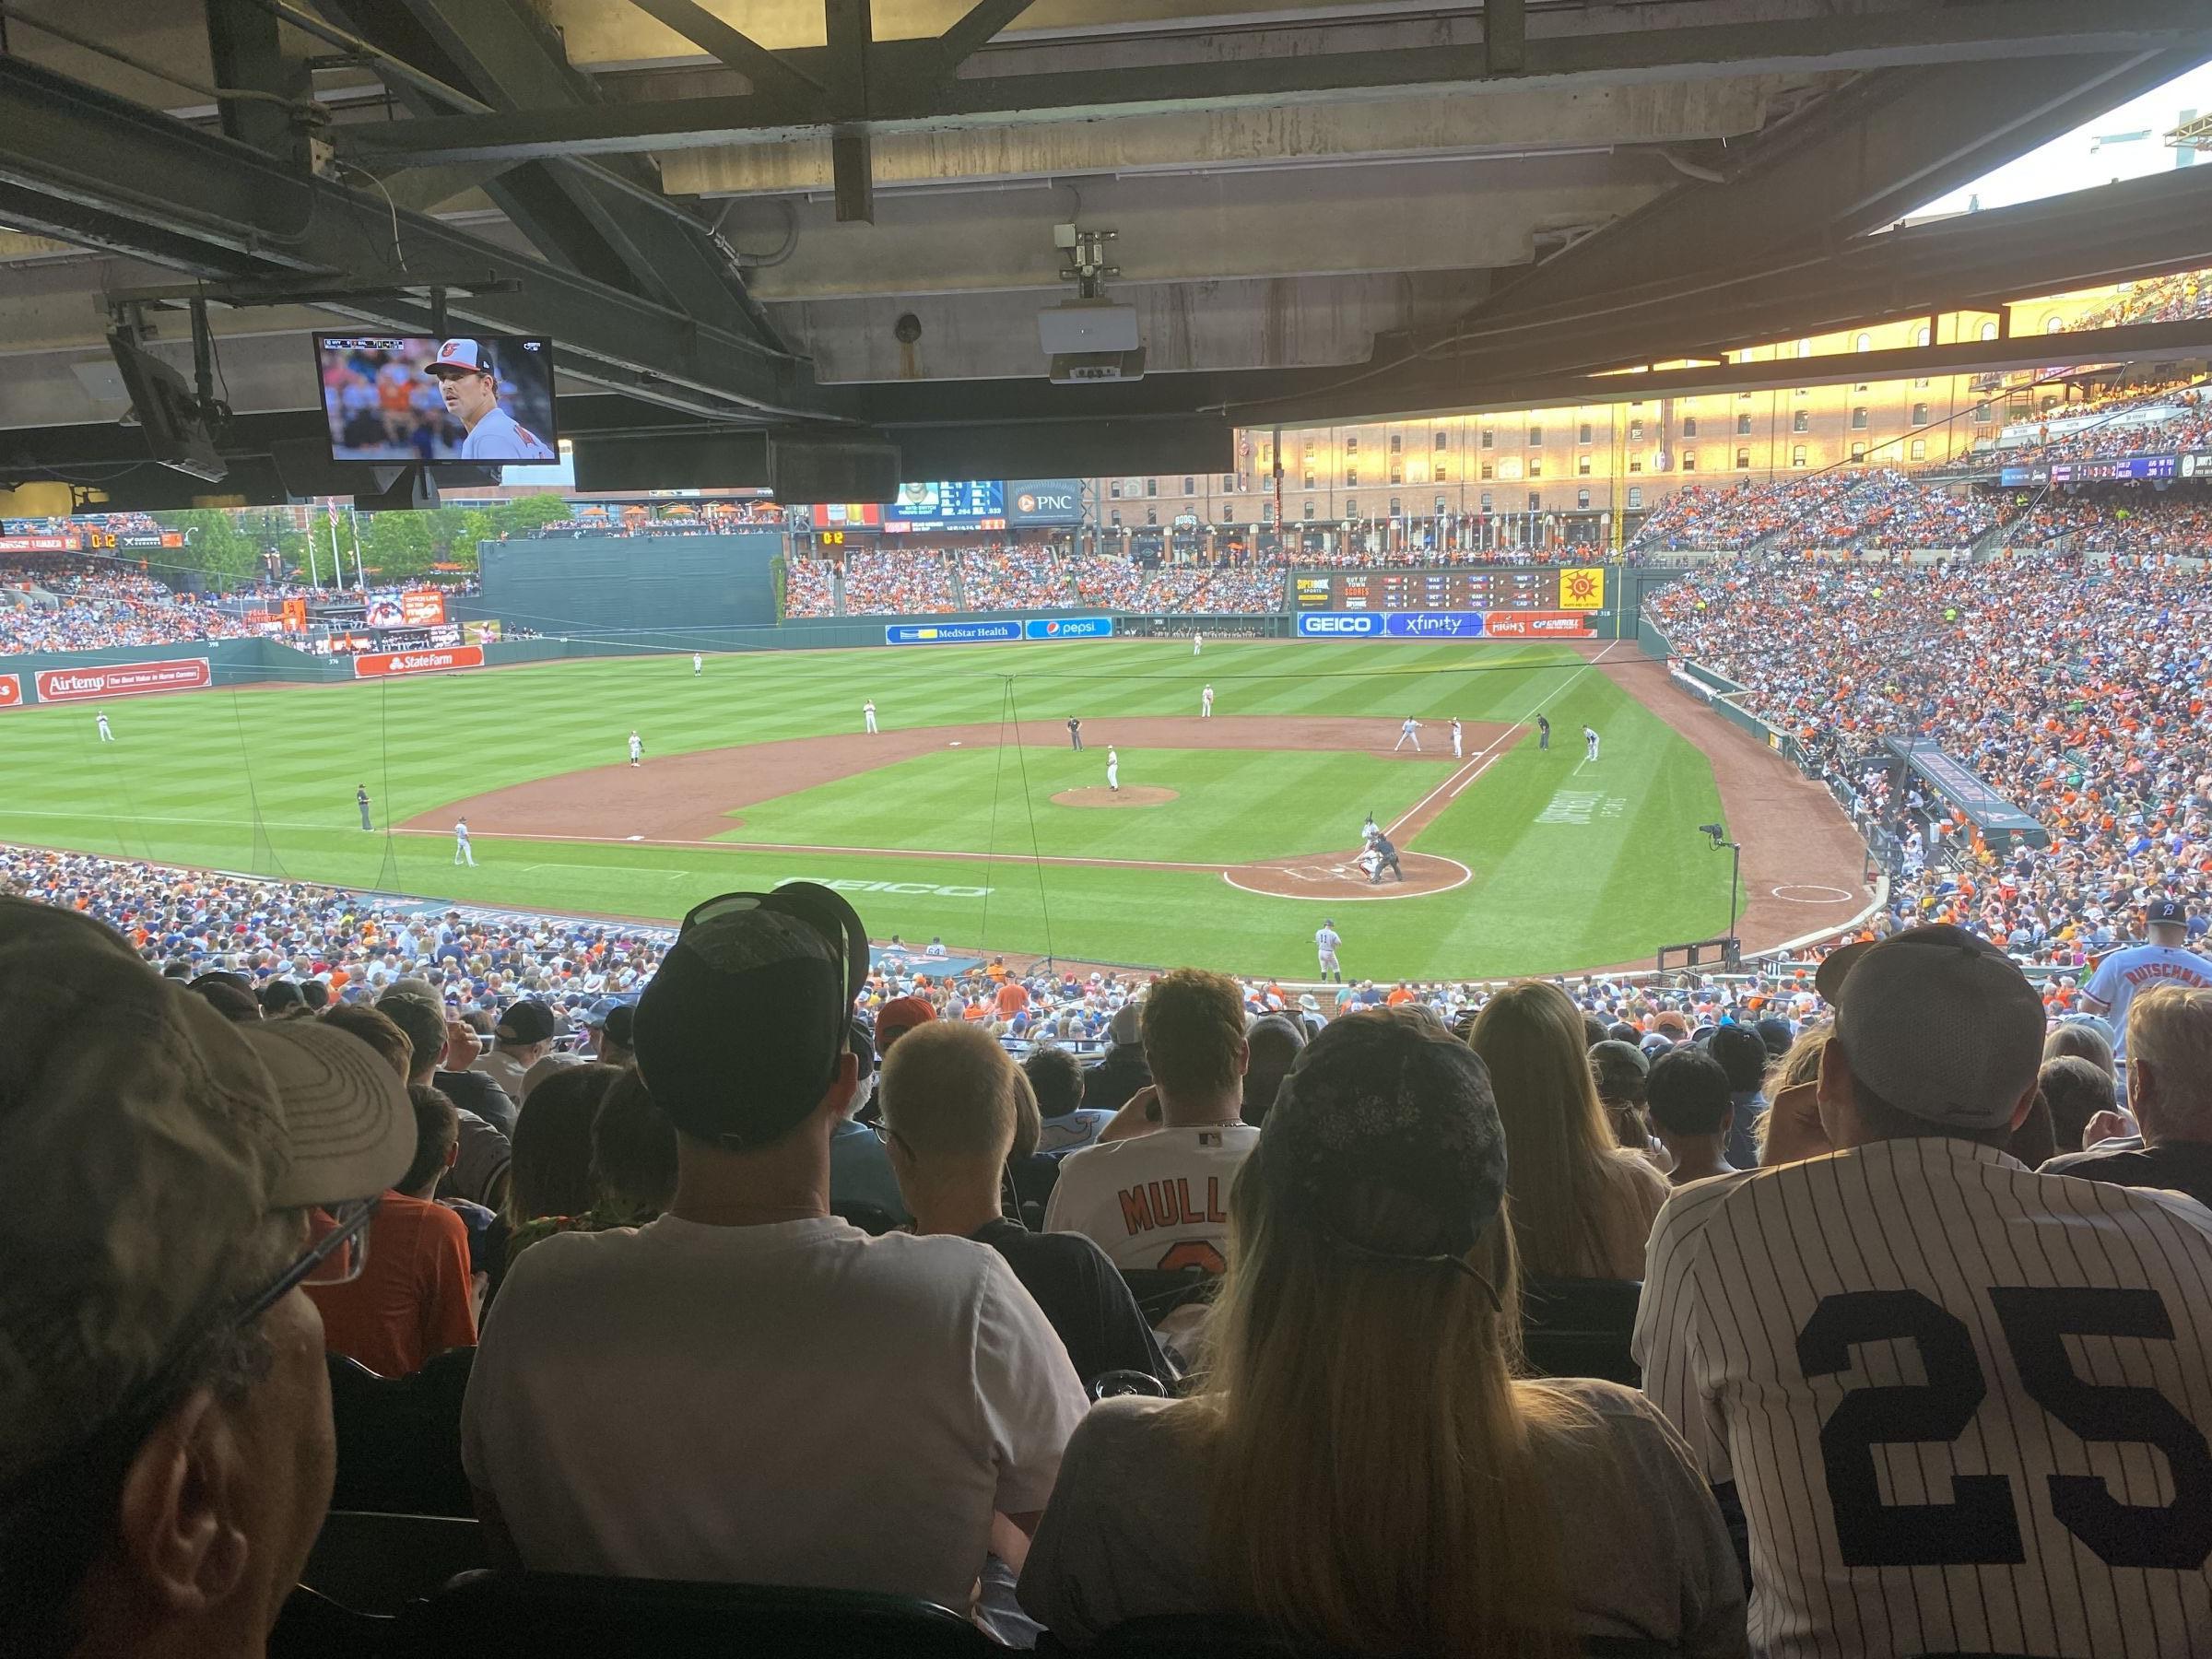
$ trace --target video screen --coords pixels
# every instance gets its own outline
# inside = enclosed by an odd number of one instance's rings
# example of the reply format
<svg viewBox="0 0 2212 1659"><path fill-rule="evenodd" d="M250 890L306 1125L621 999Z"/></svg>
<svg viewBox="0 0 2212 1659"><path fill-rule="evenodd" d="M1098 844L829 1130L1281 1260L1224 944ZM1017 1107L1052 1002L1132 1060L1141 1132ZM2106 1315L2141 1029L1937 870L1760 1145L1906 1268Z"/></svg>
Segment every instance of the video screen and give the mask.
<svg viewBox="0 0 2212 1659"><path fill-rule="evenodd" d="M543 338L493 335L437 339L379 335L318 335L314 338L332 459L340 462L559 465L550 342Z"/></svg>

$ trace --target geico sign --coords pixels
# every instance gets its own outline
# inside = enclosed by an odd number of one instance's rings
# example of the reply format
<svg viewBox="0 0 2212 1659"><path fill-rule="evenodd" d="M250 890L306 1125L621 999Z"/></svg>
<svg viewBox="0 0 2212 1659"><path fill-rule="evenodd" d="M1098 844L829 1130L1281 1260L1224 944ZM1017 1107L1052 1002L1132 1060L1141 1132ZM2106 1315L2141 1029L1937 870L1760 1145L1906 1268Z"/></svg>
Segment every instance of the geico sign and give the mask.
<svg viewBox="0 0 2212 1659"><path fill-rule="evenodd" d="M363 653L353 658L356 677L373 677L480 667L485 664L481 646L467 646L380 653Z"/></svg>
<svg viewBox="0 0 2212 1659"><path fill-rule="evenodd" d="M1310 636L1365 636L1379 633L1382 625L1381 617L1374 614L1301 615L1298 619L1299 632Z"/></svg>
<svg viewBox="0 0 2212 1659"><path fill-rule="evenodd" d="M912 896L923 895L959 898L982 898L994 889L986 887L955 886L808 877L794 877L782 879L774 885L779 888L798 881L808 881L841 891L876 892Z"/></svg>

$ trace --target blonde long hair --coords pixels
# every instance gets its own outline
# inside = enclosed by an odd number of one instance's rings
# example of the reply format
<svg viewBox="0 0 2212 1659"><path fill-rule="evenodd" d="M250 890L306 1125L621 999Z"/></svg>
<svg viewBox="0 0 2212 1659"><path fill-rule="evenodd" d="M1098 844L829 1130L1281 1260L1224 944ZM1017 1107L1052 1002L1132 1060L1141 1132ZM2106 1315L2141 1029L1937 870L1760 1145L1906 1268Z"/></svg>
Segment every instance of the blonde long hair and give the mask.
<svg viewBox="0 0 2212 1659"><path fill-rule="evenodd" d="M1603 1218L1618 1200L1611 1165L1616 1138L1593 1081L1582 1014L1564 991L1547 982L1522 982L1496 994L1479 1012L1466 1040L1488 1068L1507 1142L1515 1243L1526 1271L1549 1277L1606 1277L1607 1253Z"/></svg>
<svg viewBox="0 0 2212 1659"><path fill-rule="evenodd" d="M1209 1565L1224 1600L1296 1642L1351 1653L1565 1657L1576 1653L1557 1522L1531 1446L1535 1436L1579 1427L1585 1414L1543 1383L1516 1381L1520 1320L1511 1223L1500 1216L1468 1256L1499 1295L1448 1265L1375 1261L1347 1253L1300 1218L1279 1213L1267 1184L1249 1164L1231 1192L1230 1262L1209 1327L1208 1368L1201 1392L1171 1410L1209 1454ZM1416 1254L1448 1249L1435 1221L1400 1197L1375 1191L1350 1196L1359 1235Z"/></svg>

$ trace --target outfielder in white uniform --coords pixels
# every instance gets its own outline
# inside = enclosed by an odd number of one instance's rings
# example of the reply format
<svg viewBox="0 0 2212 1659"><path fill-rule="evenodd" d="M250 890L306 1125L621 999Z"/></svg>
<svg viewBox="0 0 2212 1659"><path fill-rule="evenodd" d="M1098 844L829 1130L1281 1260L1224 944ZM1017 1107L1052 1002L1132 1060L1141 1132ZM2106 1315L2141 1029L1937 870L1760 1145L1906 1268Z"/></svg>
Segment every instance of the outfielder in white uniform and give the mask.
<svg viewBox="0 0 2212 1659"><path fill-rule="evenodd" d="M695 653L693 658L695 677L700 677L703 669L703 657L700 653Z"/></svg>
<svg viewBox="0 0 2212 1659"><path fill-rule="evenodd" d="M2158 984L2175 984L2193 989L2212 986L2212 961L2185 948L2188 917L2183 903L2171 898L2155 900L2145 907L2147 944L2115 951L2104 958L2082 992L2084 1010L2105 1017L2114 1028L2114 1058L2126 1058L2126 1018L2135 995Z"/></svg>
<svg viewBox="0 0 2212 1659"><path fill-rule="evenodd" d="M1456 759L1463 758L1463 737L1461 722L1456 716L1450 721L1450 729L1453 757Z"/></svg>
<svg viewBox="0 0 2212 1659"><path fill-rule="evenodd" d="M1114 747L1110 744L1107 759L1107 775L1110 791L1118 791L1118 755Z"/></svg>
<svg viewBox="0 0 2212 1659"><path fill-rule="evenodd" d="M1202 689L1202 718L1210 718L1215 698L1214 690L1209 682Z"/></svg>
<svg viewBox="0 0 2212 1659"><path fill-rule="evenodd" d="M476 863L470 842L469 830L465 819L456 821L455 831L455 846L453 861L455 865L465 864L473 867Z"/></svg>
<svg viewBox="0 0 2212 1659"><path fill-rule="evenodd" d="M2006 1153L2006 1138L2034 1103L2044 1020L2041 1000L2008 958L1960 929L1934 925L1831 954L1817 982L1839 1013L1817 1085L1818 1129L1839 1150L1684 1186L1654 1222L1633 1346L1649 1395L1682 1432L1714 1487L1733 1487L1749 1526L1751 1650L1780 1659L1821 1655L1969 1653L2078 1656L2183 1651L2212 1629L2212 1329L2203 1288L2212 1278L2212 1213L2179 1194L2034 1173Z"/></svg>
<svg viewBox="0 0 2212 1659"><path fill-rule="evenodd" d="M103 712L97 714L96 721L99 740L104 744L115 741L110 726L109 717Z"/></svg>
<svg viewBox="0 0 2212 1659"><path fill-rule="evenodd" d="M1194 658L1202 653L1203 639L1202 633L1194 632L1193 639L1193 653Z"/></svg>
<svg viewBox="0 0 2212 1659"><path fill-rule="evenodd" d="M1397 743L1394 745L1394 752L1403 747L1409 740L1418 753L1421 747L1418 736L1418 723L1415 718L1408 717L1402 723L1401 733Z"/></svg>
<svg viewBox="0 0 2212 1659"><path fill-rule="evenodd" d="M1314 937L1318 955L1320 978L1325 982L1333 979L1341 984L1343 979L1337 952L1341 940L1329 919L1324 918Z"/></svg>
<svg viewBox="0 0 2212 1659"><path fill-rule="evenodd" d="M642 744L639 732L633 729L628 739L629 764L633 767L641 766L642 756Z"/></svg>
<svg viewBox="0 0 2212 1659"><path fill-rule="evenodd" d="M865 732L872 735L877 732L876 706L871 699L864 702L864 724Z"/></svg>
<svg viewBox="0 0 2212 1659"><path fill-rule="evenodd" d="M1599 735L1590 726L1586 724L1582 731L1585 741L1585 761L1594 761L1598 759L1600 741Z"/></svg>

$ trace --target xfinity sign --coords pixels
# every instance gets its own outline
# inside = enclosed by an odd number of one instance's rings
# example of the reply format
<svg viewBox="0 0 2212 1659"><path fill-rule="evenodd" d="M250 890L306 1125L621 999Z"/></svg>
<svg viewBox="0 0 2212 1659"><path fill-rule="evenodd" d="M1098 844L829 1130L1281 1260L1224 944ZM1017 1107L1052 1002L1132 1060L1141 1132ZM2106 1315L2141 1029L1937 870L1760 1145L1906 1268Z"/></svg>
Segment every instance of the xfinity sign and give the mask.
<svg viewBox="0 0 2212 1659"><path fill-rule="evenodd" d="M1422 611L1385 613L1385 632L1392 637L1422 638L1478 638L1484 631L1484 614L1479 612L1447 612Z"/></svg>
<svg viewBox="0 0 2212 1659"><path fill-rule="evenodd" d="M1382 614L1365 612L1326 612L1323 613L1302 613L1297 617L1298 631L1301 637L1354 637L1380 635L1383 631L1384 620Z"/></svg>

